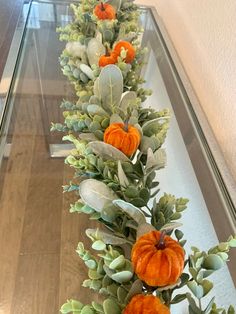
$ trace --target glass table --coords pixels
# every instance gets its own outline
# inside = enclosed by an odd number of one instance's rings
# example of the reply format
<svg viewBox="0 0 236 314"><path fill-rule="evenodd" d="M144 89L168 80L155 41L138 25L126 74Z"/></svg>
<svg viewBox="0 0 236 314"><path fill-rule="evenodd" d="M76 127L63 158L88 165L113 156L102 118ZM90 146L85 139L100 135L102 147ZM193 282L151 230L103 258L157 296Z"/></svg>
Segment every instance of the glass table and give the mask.
<svg viewBox="0 0 236 314"><path fill-rule="evenodd" d="M62 134L50 133L50 122L62 122L62 111L59 106L63 99L74 99L73 90L60 70L58 59L65 43L59 42L55 27L64 25L72 19L68 1L34 1L25 5L14 38L6 67L0 86L0 243L1 250L0 265L0 313L41 313L58 313L59 306L69 298L77 298L86 303L96 298L94 294L81 287L82 280L86 278L86 270L74 250L79 240L89 243L84 234L84 228L96 225L83 216L76 217L68 212L69 204L73 202L73 196L62 194L61 186L68 181L72 174L71 170L65 165L62 157L68 153L68 147L63 145L61 140ZM224 183L200 120L191 100L192 92L187 88L177 62L173 56L174 52L166 35L159 18L153 8L142 8L142 21L145 31L141 41L149 48L147 63L143 71L147 87L153 90L145 105L157 108L169 108L172 113L171 125L165 145L168 161L166 168L158 172L158 179L161 183L161 193L165 192L189 198L190 204L182 219L184 233L188 241L186 245L187 252L193 244L204 250L215 245L218 240L225 240L235 229L235 209L231 195ZM236 281L235 253L230 264L215 275L213 293L217 298L218 305L236 304L236 293L234 285ZM173 313L188 313L186 303L172 308Z"/></svg>

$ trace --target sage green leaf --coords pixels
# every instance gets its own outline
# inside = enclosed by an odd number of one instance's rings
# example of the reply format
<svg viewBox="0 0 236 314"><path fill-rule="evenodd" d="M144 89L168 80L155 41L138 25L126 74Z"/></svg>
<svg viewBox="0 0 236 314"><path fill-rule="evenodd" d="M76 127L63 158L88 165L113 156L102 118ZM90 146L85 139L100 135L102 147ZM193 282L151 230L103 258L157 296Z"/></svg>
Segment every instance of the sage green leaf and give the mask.
<svg viewBox="0 0 236 314"><path fill-rule="evenodd" d="M88 274L88 275L90 279L95 280L102 279L103 277L103 275L98 273L96 270L93 270L89 269Z"/></svg>
<svg viewBox="0 0 236 314"><path fill-rule="evenodd" d="M94 96L98 97L98 99L101 99L101 94L99 88L99 76L94 82L93 93L94 91Z"/></svg>
<svg viewBox="0 0 236 314"><path fill-rule="evenodd" d="M197 284L195 281L191 281L187 282L188 289L189 288L192 292L198 299L202 298L204 294L204 291L202 286Z"/></svg>
<svg viewBox="0 0 236 314"><path fill-rule="evenodd" d="M97 115L102 116L109 117L109 115L101 106L94 104L90 104L89 106L88 104L87 111L88 113L92 115Z"/></svg>
<svg viewBox="0 0 236 314"><path fill-rule="evenodd" d="M79 313L84 314L95 314L94 310L90 307L92 306L86 305L87 306L83 307L82 311Z"/></svg>
<svg viewBox="0 0 236 314"><path fill-rule="evenodd" d="M208 304L204 311L204 313L209 313L209 312L212 308L213 303L214 305L215 297L213 297Z"/></svg>
<svg viewBox="0 0 236 314"><path fill-rule="evenodd" d="M128 91L124 93L123 92L121 100L120 107L125 113L130 104L134 103L136 101L137 97L137 96L136 92L132 91Z"/></svg>
<svg viewBox="0 0 236 314"><path fill-rule="evenodd" d="M144 135L149 137L155 134L157 134L160 128L160 122L165 122L167 118L167 117L164 118L160 117L162 118L157 118L146 122L142 127L143 133Z"/></svg>
<svg viewBox="0 0 236 314"><path fill-rule="evenodd" d="M92 70L88 65L84 64L80 64L80 69L88 78L92 80L94 79L94 75Z"/></svg>
<svg viewBox="0 0 236 314"><path fill-rule="evenodd" d="M125 303L128 303L132 298L134 296L138 294L141 294L142 293L143 283L140 279L137 279L132 285L127 296L126 295Z"/></svg>
<svg viewBox="0 0 236 314"><path fill-rule="evenodd" d="M145 222L145 223L139 225L137 230L136 239L137 239L143 235L150 232L155 231L156 231L155 227L150 224Z"/></svg>
<svg viewBox="0 0 236 314"><path fill-rule="evenodd" d="M101 213L101 218L105 221L110 223L114 222L117 216L117 210L115 206L111 203L112 204L107 205L102 209L100 213Z"/></svg>
<svg viewBox="0 0 236 314"><path fill-rule="evenodd" d="M172 299L171 304L176 304L181 302L186 299L186 294L179 294L177 295Z"/></svg>
<svg viewBox="0 0 236 314"><path fill-rule="evenodd" d="M97 140L96 136L92 133L81 133L80 135L79 133L79 137L81 140L85 140L89 142L91 141L95 141Z"/></svg>
<svg viewBox="0 0 236 314"><path fill-rule="evenodd" d="M125 264L125 257L122 255L119 256L115 259L113 260L109 266L110 269L116 270L124 266Z"/></svg>
<svg viewBox="0 0 236 314"><path fill-rule="evenodd" d="M122 0L108 0L107 3L108 3L114 7L117 13L118 10L119 11L121 6Z"/></svg>
<svg viewBox="0 0 236 314"><path fill-rule="evenodd" d="M148 148L147 153L147 158L146 167L145 169L147 173L148 171L149 170L160 169L164 167L166 163L166 155L164 150L162 149L157 150L154 154L151 148Z"/></svg>
<svg viewBox="0 0 236 314"><path fill-rule="evenodd" d="M117 123L124 123L124 122L120 116L117 114L115 113L111 115L110 120L110 124Z"/></svg>
<svg viewBox="0 0 236 314"><path fill-rule="evenodd" d="M121 187L128 187L130 183L122 167L121 162L119 159L118 164L118 177Z"/></svg>
<svg viewBox="0 0 236 314"><path fill-rule="evenodd" d="M97 38L94 38L89 41L87 49L87 54L90 66L91 65L98 65L100 57L105 54L106 50L104 46ZM100 34L101 36L101 33Z"/></svg>
<svg viewBox="0 0 236 314"><path fill-rule="evenodd" d="M140 210L140 209L131 204L120 199L115 199L117 200L113 200L113 204L117 206L124 212L128 215L135 221L136 221L138 225L140 225L146 223L146 219L144 215Z"/></svg>
<svg viewBox="0 0 236 314"><path fill-rule="evenodd" d="M88 179L83 181L82 181L80 185L80 196L83 202L93 208L98 212L101 212L105 206L112 202L113 200L117 199L117 195L104 183L94 179Z"/></svg>
<svg viewBox="0 0 236 314"><path fill-rule="evenodd" d="M133 273L129 271L125 271L127 270L123 271L113 274L111 277L113 280L121 284L122 283L130 281L133 276Z"/></svg>
<svg viewBox="0 0 236 314"><path fill-rule="evenodd" d="M102 305L98 303L93 301L92 304L92 305L95 310L96 311L100 313L104 313L103 308L103 306Z"/></svg>
<svg viewBox="0 0 236 314"><path fill-rule="evenodd" d="M127 295L127 291L124 287L120 286L119 286L117 290L117 295L119 303L123 304L127 303L125 301Z"/></svg>
<svg viewBox="0 0 236 314"><path fill-rule="evenodd" d="M202 267L208 270L217 270L221 268L225 263L224 262L221 258L221 257L215 254L209 254L204 260Z"/></svg>
<svg viewBox="0 0 236 314"><path fill-rule="evenodd" d="M109 144L102 142L98 141L94 141L89 143L88 142L88 147L92 149L93 152L97 155L101 157L105 160L119 160L123 162L130 162L130 159L122 152L116 148Z"/></svg>
<svg viewBox="0 0 236 314"><path fill-rule="evenodd" d="M85 261L85 265L90 269L95 269L97 265L97 263L93 260L90 259L90 260Z"/></svg>
<svg viewBox="0 0 236 314"><path fill-rule="evenodd" d="M204 292L204 295L203 296L207 295L213 287L213 283L208 280L207 281L206 279L202 281L201 284L203 288Z"/></svg>
<svg viewBox="0 0 236 314"><path fill-rule="evenodd" d="M118 106L120 104L121 96L123 92L123 78L121 70L116 66L114 65L109 65L105 67L104 67L101 72L99 76L99 82L98 80L100 94L101 94L102 103L105 109L110 109L114 106Z"/></svg>
<svg viewBox="0 0 236 314"><path fill-rule="evenodd" d="M95 241L92 245L92 247L94 250L101 251L106 249L106 245L103 241L99 240Z"/></svg>
<svg viewBox="0 0 236 314"><path fill-rule="evenodd" d="M120 238L112 234L110 234L107 232L101 231L97 229L87 229L86 231L86 235L91 238L96 234L96 237L100 239L106 244L117 245L121 245L127 243L126 239L124 238Z"/></svg>
<svg viewBox="0 0 236 314"><path fill-rule="evenodd" d="M143 135L141 141L139 148L142 153L147 154L148 149L150 148L153 150L151 151L156 151L160 146L161 145L160 141L156 138L154 136L150 137Z"/></svg>
<svg viewBox="0 0 236 314"><path fill-rule="evenodd" d="M113 31L106 29L108 30L104 30L103 33L103 38L105 42L111 42L113 39L114 35Z"/></svg>
<svg viewBox="0 0 236 314"><path fill-rule="evenodd" d="M162 230L166 230L168 232L173 230L177 228L179 228L184 224L180 223L170 222L172 223L168 223L164 225L161 229Z"/></svg>
<svg viewBox="0 0 236 314"><path fill-rule="evenodd" d="M106 314L121 314L121 310L117 303L112 299L107 299L103 302L103 306L104 312Z"/></svg>
<svg viewBox="0 0 236 314"><path fill-rule="evenodd" d="M118 287L116 283L113 283L107 287L107 290L110 295L116 297L117 295L117 291Z"/></svg>

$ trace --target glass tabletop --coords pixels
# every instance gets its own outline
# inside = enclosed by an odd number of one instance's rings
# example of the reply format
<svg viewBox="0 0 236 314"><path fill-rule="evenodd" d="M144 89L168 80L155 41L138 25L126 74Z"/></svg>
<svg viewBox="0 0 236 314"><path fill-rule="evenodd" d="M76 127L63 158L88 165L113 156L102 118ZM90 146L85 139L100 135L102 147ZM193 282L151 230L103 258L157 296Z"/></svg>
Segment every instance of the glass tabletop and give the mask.
<svg viewBox="0 0 236 314"><path fill-rule="evenodd" d="M83 302L89 302L95 295L81 287L82 280L86 278L86 270L74 251L79 240L88 241L83 230L88 226L96 226L84 216L76 217L68 212L69 206L73 201L73 196L62 193L62 186L72 176L72 171L64 163L63 157L68 153L69 147L61 143L62 134L50 133L50 123L63 121L60 105L63 99L74 99L74 93L67 79L61 74L58 58L65 45L57 39L56 27L66 25L72 19L68 1L34 1L30 4L25 4L21 19L18 25L11 52L3 79L0 86L0 203L0 245L1 249L0 266L0 313L56 313L67 298L79 298ZM143 44L149 48L146 65L143 71L146 81L145 86L154 90L145 105L156 109L169 108L172 114L170 127L165 144L168 160L166 168L158 172L158 179L161 183L161 193L165 192L190 199L190 204L182 220L185 236L188 240L186 246L187 252L193 245L205 250L216 244L218 239L224 240L231 234L234 227L234 207L222 191L225 187L219 185L216 176L216 168L213 168L211 152L207 151L208 147L181 81L168 51L152 9L142 9L142 23L145 30L142 39ZM230 270L226 267L217 273L213 293L217 297L219 305L236 304L236 293L234 285L236 274L232 262ZM172 308L174 313L188 313L186 303Z"/></svg>

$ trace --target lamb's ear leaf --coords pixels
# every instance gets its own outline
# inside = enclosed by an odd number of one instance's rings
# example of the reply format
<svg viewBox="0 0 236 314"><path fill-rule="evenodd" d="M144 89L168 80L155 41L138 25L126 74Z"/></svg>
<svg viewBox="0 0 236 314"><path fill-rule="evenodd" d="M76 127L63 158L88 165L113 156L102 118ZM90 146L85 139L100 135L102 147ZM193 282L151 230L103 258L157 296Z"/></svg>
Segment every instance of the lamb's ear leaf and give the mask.
<svg viewBox="0 0 236 314"><path fill-rule="evenodd" d="M99 141L93 141L89 143L88 142L88 147L91 148L94 153L95 154L101 157L105 160L114 160L118 161L119 160L122 162L130 162L130 159L122 152L113 146L109 144Z"/></svg>
<svg viewBox="0 0 236 314"><path fill-rule="evenodd" d="M139 208L131 204L120 199L117 199L113 201L113 204L119 207L122 211L128 215L139 225L146 223L146 219L145 216Z"/></svg>
<svg viewBox="0 0 236 314"><path fill-rule="evenodd" d="M98 80L100 95L101 95L102 105L103 106L105 110L110 110L115 106L119 106L120 104L121 98L123 91L123 76L121 70L115 65L106 65L102 70L99 76L99 82Z"/></svg>
<svg viewBox="0 0 236 314"><path fill-rule="evenodd" d="M94 38L89 41L87 49L87 54L90 66L95 65L93 64L98 65L100 57L105 54L106 50L102 43L98 40L99 39Z"/></svg>
<svg viewBox="0 0 236 314"><path fill-rule="evenodd" d="M83 202L88 205L96 211L101 213L103 209L107 206L112 203L113 200L117 199L117 195L104 183L94 179L88 179L81 182L79 190L80 196Z"/></svg>

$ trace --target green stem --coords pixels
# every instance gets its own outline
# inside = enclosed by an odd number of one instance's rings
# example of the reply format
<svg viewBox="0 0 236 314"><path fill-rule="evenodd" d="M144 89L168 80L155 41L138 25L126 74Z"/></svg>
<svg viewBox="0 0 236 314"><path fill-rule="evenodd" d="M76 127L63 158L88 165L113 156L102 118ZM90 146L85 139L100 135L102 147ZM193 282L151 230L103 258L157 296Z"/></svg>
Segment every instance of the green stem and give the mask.
<svg viewBox="0 0 236 314"><path fill-rule="evenodd" d="M202 312L202 306L201 299L198 299L199 303L199 308Z"/></svg>

